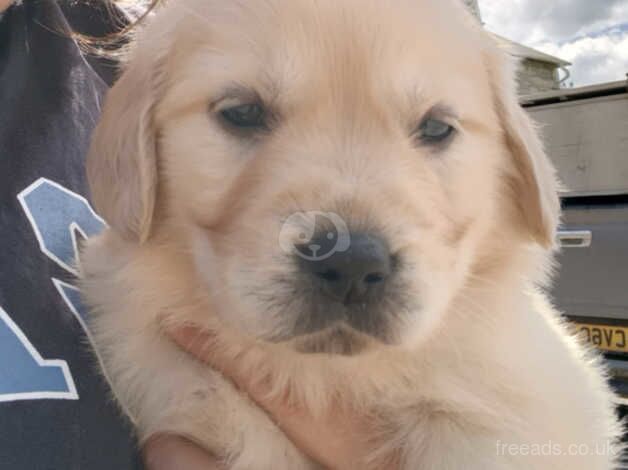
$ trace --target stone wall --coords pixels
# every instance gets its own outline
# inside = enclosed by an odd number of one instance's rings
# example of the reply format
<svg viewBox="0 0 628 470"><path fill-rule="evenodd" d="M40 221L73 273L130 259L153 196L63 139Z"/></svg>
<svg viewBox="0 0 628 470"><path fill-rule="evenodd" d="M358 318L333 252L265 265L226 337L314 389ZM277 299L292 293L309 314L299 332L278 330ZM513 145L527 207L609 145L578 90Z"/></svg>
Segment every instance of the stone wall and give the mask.
<svg viewBox="0 0 628 470"><path fill-rule="evenodd" d="M520 65L518 76L519 94L523 95L553 90L559 88L557 77L557 67L555 64L529 59L525 59Z"/></svg>

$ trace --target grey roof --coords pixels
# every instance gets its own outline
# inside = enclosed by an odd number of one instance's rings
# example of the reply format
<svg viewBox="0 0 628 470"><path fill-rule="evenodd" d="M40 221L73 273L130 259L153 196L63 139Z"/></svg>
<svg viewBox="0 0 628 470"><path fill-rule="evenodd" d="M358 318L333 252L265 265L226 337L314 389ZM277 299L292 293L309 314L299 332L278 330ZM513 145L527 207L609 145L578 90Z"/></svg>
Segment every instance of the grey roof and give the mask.
<svg viewBox="0 0 628 470"><path fill-rule="evenodd" d="M492 34L497 40L500 46L505 48L513 55L520 58L536 60L538 61L556 64L558 66L566 66L571 65L571 63L559 58L542 52L515 42L493 33Z"/></svg>
<svg viewBox="0 0 628 470"><path fill-rule="evenodd" d="M628 93L628 78L627 80L608 82L585 86L572 88L564 88L525 95L520 97L521 104L526 105L532 105L538 102L544 102L553 99L558 99L561 101L566 101L583 97L600 96L605 93L610 94L611 92L620 93L618 92Z"/></svg>

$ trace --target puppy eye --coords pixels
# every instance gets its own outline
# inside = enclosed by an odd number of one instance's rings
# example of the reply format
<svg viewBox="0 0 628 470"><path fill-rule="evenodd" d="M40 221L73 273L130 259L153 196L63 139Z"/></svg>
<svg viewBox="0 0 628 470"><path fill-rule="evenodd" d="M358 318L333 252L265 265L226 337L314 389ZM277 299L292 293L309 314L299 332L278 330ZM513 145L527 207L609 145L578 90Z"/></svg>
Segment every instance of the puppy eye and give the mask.
<svg viewBox="0 0 628 470"><path fill-rule="evenodd" d="M223 120L230 126L238 129L249 130L261 129L266 127L266 112L263 106L258 103L248 103L227 108L221 111L220 114Z"/></svg>
<svg viewBox="0 0 628 470"><path fill-rule="evenodd" d="M432 143L439 143L448 139L455 131L454 127L443 121L432 118L426 118L420 125L418 131L418 136L421 142L429 144Z"/></svg>

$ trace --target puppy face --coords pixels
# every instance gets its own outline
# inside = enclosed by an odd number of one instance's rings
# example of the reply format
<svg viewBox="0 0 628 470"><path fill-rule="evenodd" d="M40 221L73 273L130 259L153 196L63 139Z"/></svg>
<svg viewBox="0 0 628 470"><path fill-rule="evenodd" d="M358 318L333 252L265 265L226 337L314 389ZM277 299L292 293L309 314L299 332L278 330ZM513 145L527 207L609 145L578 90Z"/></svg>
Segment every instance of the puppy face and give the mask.
<svg viewBox="0 0 628 470"><path fill-rule="evenodd" d="M127 70L110 94L90 155L89 170L95 203L116 231L133 243L148 243L160 236L192 256L195 273L224 321L249 334L271 341L290 342L300 350L351 353L368 344L414 342L437 326L452 299L490 254L487 248L498 232L515 236L514 245L532 240L547 245L551 240L557 211L552 172L529 122L517 105L509 66L504 56L455 1L403 0L391 7L374 0L287 0L232 2L183 0L167 4L141 35Z"/></svg>

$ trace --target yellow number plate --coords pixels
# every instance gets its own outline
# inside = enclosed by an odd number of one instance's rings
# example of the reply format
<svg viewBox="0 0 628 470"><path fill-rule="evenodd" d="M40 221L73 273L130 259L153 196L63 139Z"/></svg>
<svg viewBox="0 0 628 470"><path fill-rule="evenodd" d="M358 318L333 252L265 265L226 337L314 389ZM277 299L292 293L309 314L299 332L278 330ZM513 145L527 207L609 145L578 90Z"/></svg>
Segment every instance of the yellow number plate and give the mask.
<svg viewBox="0 0 628 470"><path fill-rule="evenodd" d="M604 351L615 352L628 353L628 327L608 325L589 324L573 322L574 327L577 333L586 341L599 349Z"/></svg>

